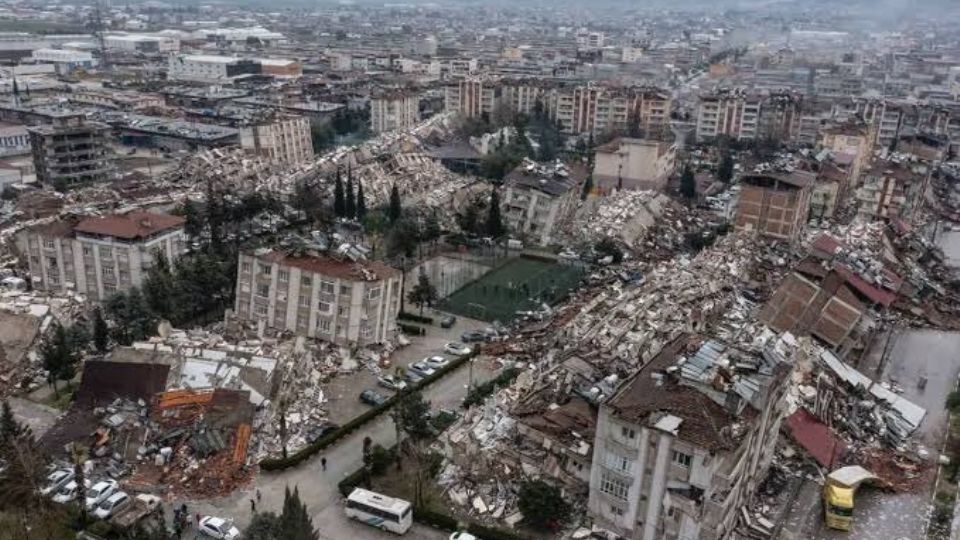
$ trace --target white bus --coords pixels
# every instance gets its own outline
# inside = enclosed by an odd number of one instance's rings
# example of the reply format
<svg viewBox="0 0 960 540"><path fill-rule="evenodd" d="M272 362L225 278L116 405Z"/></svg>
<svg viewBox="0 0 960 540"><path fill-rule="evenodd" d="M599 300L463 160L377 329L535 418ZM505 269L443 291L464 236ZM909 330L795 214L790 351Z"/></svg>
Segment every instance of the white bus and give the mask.
<svg viewBox="0 0 960 540"><path fill-rule="evenodd" d="M390 497L356 487L347 498L346 509L347 516L372 526L398 534L404 534L412 525L412 507L410 503L404 500Z"/></svg>

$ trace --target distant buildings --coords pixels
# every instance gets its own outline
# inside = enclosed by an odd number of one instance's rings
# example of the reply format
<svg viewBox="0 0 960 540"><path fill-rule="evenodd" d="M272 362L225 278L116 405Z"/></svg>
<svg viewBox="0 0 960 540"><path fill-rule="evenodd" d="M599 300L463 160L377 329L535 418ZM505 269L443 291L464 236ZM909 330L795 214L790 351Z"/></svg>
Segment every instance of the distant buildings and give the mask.
<svg viewBox="0 0 960 540"><path fill-rule="evenodd" d="M183 251L186 239L183 227L185 218L143 211L134 211L130 213L59 221L25 229L17 234L17 247L28 264L31 279L35 288L53 292L72 292L86 294L94 301L102 301L119 291L141 285L157 251L173 262Z"/></svg>
<svg viewBox="0 0 960 540"><path fill-rule="evenodd" d="M618 138L596 149L593 176L595 189L607 194L614 189L647 189L662 190L676 167L676 145L667 142L627 138Z"/></svg>
<svg viewBox="0 0 960 540"><path fill-rule="evenodd" d="M50 49L47 48L34 50L32 54L32 59L39 63L55 64L58 73L67 74L79 68L86 69L90 69L96 65L93 55L89 52L66 49Z"/></svg>
<svg viewBox="0 0 960 540"><path fill-rule="evenodd" d="M263 156L274 162L288 164L296 164L303 163L313 158L314 152L311 136L311 127L309 119L297 116L277 116L267 121L242 128L240 132L240 143L242 147L249 150L256 155Z"/></svg>
<svg viewBox="0 0 960 540"><path fill-rule="evenodd" d="M671 343L622 386L611 398L601 404L596 430L590 482L588 510L599 525L626 538L648 540L726 539L737 526L741 511L765 477L774 454L791 367L771 354L742 351L715 341L704 341L697 352L684 356L682 338Z"/></svg>
<svg viewBox="0 0 960 540"><path fill-rule="evenodd" d="M740 180L741 190L735 216L734 223L737 230L751 231L770 238L789 241L796 241L804 228L809 214L811 193L815 177L812 173L796 171L792 173L780 173L745 175Z"/></svg>
<svg viewBox="0 0 960 540"><path fill-rule="evenodd" d="M375 133L405 129L412 127L419 121L419 96L411 92L396 91L379 94L371 98L370 105L370 114L371 130Z"/></svg>
<svg viewBox="0 0 960 540"><path fill-rule="evenodd" d="M29 127L30 143L38 182L61 190L79 184L109 180L114 172L108 145L110 126L97 122L86 121L81 118L68 117L54 123Z"/></svg>
<svg viewBox="0 0 960 540"><path fill-rule="evenodd" d="M401 272L378 262L366 262L338 259L312 251L292 252L266 249L240 254L236 295L236 313L239 319L261 323L265 326L343 345L366 345L385 342L395 334L396 318L400 308Z"/></svg>
<svg viewBox="0 0 960 540"><path fill-rule="evenodd" d="M212 55L182 55L171 55L168 65L167 78L171 80L214 83L215 82L225 83L243 75L254 75L260 73L260 64L254 60L232 57Z"/></svg>
<svg viewBox="0 0 960 540"><path fill-rule="evenodd" d="M511 233L539 245L546 246L554 242L559 226L570 217L579 199L579 187L588 174L584 168L568 168L562 165L552 164L538 164L527 161L506 175L501 203L504 219Z"/></svg>

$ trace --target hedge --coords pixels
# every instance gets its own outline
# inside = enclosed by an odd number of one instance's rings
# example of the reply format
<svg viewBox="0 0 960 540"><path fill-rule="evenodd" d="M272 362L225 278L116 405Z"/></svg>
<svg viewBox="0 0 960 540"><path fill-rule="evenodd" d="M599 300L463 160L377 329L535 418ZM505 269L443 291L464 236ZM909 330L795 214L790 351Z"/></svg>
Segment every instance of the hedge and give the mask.
<svg viewBox="0 0 960 540"><path fill-rule="evenodd" d="M516 378L521 374L520 368L512 367L505 370L495 378L472 388L465 397L461 406L466 409L474 405L481 403L498 388L507 386Z"/></svg>
<svg viewBox="0 0 960 540"><path fill-rule="evenodd" d="M403 322L398 322L397 325L402 330L404 334L411 335L417 335L421 336L426 334L426 329L422 327L411 324L401 323Z"/></svg>
<svg viewBox="0 0 960 540"><path fill-rule="evenodd" d="M401 320L407 320L424 324L433 324L434 320L432 317L419 315L413 313L405 312L398 312L397 318Z"/></svg>
<svg viewBox="0 0 960 540"><path fill-rule="evenodd" d="M298 465L329 446L341 439L388 410L398 401L395 393L382 404L374 407L351 420L338 429L326 435L295 453L285 458L266 458L259 463L261 469L265 471L274 471L281 470ZM451 371L456 369L472 358L477 353L472 353L454 359L447 365L439 369L433 374L425 378L413 388L420 390L444 376Z"/></svg>

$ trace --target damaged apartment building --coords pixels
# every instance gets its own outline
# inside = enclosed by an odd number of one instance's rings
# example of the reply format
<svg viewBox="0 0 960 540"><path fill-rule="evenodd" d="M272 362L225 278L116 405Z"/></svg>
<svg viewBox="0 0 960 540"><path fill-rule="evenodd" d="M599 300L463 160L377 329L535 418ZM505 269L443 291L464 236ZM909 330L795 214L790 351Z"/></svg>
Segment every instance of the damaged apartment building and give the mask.
<svg viewBox="0 0 960 540"><path fill-rule="evenodd" d="M378 261L355 260L345 256L341 258L311 249L297 248L287 250L263 248L256 251L241 253L239 257L236 297L236 313L239 318L269 328L289 331L312 338L319 338L341 345L365 345L387 342L395 332L401 292L401 272Z"/></svg>
<svg viewBox="0 0 960 540"><path fill-rule="evenodd" d="M628 539L727 539L738 526L740 513L764 478L773 457L783 414L792 362L777 340L769 339L764 347L738 349L710 339L697 346L689 334L674 340L600 406L590 481L589 511L596 524Z"/></svg>

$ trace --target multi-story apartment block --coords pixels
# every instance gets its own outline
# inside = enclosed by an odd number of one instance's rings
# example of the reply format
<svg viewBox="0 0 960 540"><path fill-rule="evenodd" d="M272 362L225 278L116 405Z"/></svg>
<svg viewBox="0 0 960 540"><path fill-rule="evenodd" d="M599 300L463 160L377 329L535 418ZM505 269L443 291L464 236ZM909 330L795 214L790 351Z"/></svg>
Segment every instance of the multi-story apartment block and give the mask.
<svg viewBox="0 0 960 540"><path fill-rule="evenodd" d="M869 162L874 145L876 131L870 128L867 124L860 122L847 122L842 124L828 127L821 130L821 137L820 145L834 154L834 159L850 165L851 177L854 186L858 183L862 172Z"/></svg>
<svg viewBox="0 0 960 540"><path fill-rule="evenodd" d="M371 107L370 118L372 132L377 133L405 129L412 127L419 121L419 97L416 93L399 91L377 95L371 98Z"/></svg>
<svg viewBox="0 0 960 540"><path fill-rule="evenodd" d="M77 184L109 180L113 176L114 169L108 144L109 125L97 122L86 121L81 117L70 117L48 124L29 127L30 143L38 182L61 190Z"/></svg>
<svg viewBox="0 0 960 540"><path fill-rule="evenodd" d="M486 80L475 78L466 78L445 86L445 110L459 114L465 118L478 118L484 115L489 115L493 110L495 105L497 90L494 83Z"/></svg>
<svg viewBox="0 0 960 540"><path fill-rule="evenodd" d="M924 164L908 164L885 161L877 161L872 165L871 169L865 172L863 182L856 193L859 215L866 220L887 220L907 218L912 215L923 202L923 196L927 189L931 174L931 168Z"/></svg>
<svg viewBox="0 0 960 540"><path fill-rule="evenodd" d="M813 173L796 171L788 174L777 173L745 176L740 179L741 189L734 222L736 229L755 232L759 235L781 240L793 241L798 239L803 230L809 214L812 187L816 178Z"/></svg>
<svg viewBox="0 0 960 540"><path fill-rule="evenodd" d="M134 211L124 214L58 221L25 229L17 234L17 246L28 262L30 274L35 288L49 291L82 293L94 300L104 300L119 291L142 285L146 273L158 252L172 262L183 252L185 242L184 217L140 211Z"/></svg>
<svg viewBox="0 0 960 540"><path fill-rule="evenodd" d="M569 219L576 206L578 198L578 187L582 181L586 179L587 171L580 167L568 168L562 165L547 164L541 165L526 161L508 174L504 180L504 191L501 203L504 219L511 233L525 238L534 243L545 246L553 243L554 235L565 220Z"/></svg>
<svg viewBox="0 0 960 540"><path fill-rule="evenodd" d="M669 344L600 407L594 441L588 509L598 525L630 540L718 540L732 538L742 507L748 503L765 476L774 455L791 366L775 354L739 350L715 341L705 341L697 352L686 359L681 355L688 336L684 336Z"/></svg>
<svg viewBox="0 0 960 540"><path fill-rule="evenodd" d="M903 125L907 117L907 111L913 106L901 100L856 98L836 103L833 111L835 119L842 122L862 121L872 126L875 131L874 139L876 143L885 146L889 146L893 140L899 137Z"/></svg>
<svg viewBox="0 0 960 540"><path fill-rule="evenodd" d="M189 55L181 54L170 56L167 74L168 80L175 80L212 83L218 82L223 83L230 82L240 76L258 74L262 71L259 61L235 57L212 55Z"/></svg>
<svg viewBox="0 0 960 540"><path fill-rule="evenodd" d="M626 138L618 138L596 149L593 173L595 188L602 193L608 193L614 189L663 189L676 167L676 145L668 142Z"/></svg>
<svg viewBox="0 0 960 540"><path fill-rule="evenodd" d="M310 120L304 117L294 116L278 116L266 122L245 127L240 130L240 140L241 146L276 163L293 164L303 163L313 158L314 150L312 144Z"/></svg>
<svg viewBox="0 0 960 540"><path fill-rule="evenodd" d="M723 136L738 140L754 140L758 138L761 106L762 100L761 96L744 92L740 90L725 90L702 95L698 104L696 128L697 139L701 141Z"/></svg>
<svg viewBox="0 0 960 540"><path fill-rule="evenodd" d="M344 346L382 343L391 338L396 331L396 318L400 308L401 272L376 261L367 262L336 258L310 250L288 251L262 249L239 254L236 296L236 314L240 319L259 323L266 327L294 332L299 335L326 340Z"/></svg>

